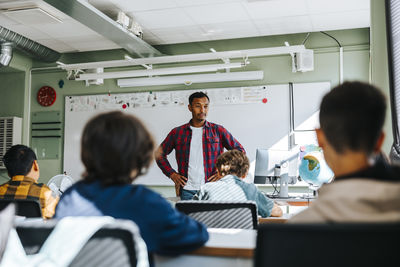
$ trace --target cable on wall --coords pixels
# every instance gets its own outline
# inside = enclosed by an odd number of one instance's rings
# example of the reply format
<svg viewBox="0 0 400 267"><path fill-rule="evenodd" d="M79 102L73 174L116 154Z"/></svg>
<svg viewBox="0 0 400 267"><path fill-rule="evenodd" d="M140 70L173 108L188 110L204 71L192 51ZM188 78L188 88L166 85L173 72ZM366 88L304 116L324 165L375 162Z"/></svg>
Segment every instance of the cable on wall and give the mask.
<svg viewBox="0 0 400 267"><path fill-rule="evenodd" d="M342 84L343 82L343 48L339 41L336 38L329 34L323 31L321 31L321 33L331 38L336 41L339 47L339 83Z"/></svg>
<svg viewBox="0 0 400 267"><path fill-rule="evenodd" d="M329 37L335 41L338 44L339 48L339 82L340 84L343 83L343 47L339 41L336 38L329 34L323 31L321 31L319 32ZM309 34L308 32L305 38L302 43L302 45L306 45L305 44L308 40L310 36L310 32Z"/></svg>

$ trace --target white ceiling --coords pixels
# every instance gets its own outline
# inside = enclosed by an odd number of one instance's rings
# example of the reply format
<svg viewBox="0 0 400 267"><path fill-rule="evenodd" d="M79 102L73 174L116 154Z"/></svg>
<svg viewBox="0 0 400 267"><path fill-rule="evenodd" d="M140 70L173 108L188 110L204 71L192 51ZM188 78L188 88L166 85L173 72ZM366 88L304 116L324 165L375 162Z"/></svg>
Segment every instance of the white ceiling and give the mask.
<svg viewBox="0 0 400 267"><path fill-rule="evenodd" d="M194 42L260 36L357 28L370 26L370 0L204 0L86 0L104 13L112 17L122 10L137 21L142 26L144 34L144 40L153 45ZM89 51L120 48L120 46L108 40L99 34L40 0L0 0L0 25L27 37L60 52ZM41 19L37 11L31 16L39 16L38 20L31 18L29 13L9 16L5 11L10 8L27 6L40 8L57 19Z"/></svg>

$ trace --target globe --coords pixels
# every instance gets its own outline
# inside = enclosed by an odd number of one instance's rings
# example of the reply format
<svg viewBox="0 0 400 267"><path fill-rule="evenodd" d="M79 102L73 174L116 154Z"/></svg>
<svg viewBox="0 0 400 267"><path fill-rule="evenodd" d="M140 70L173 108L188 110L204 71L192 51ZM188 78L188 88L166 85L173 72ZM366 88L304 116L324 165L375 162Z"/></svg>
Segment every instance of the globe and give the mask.
<svg viewBox="0 0 400 267"><path fill-rule="evenodd" d="M325 183L329 183L332 179L334 175L333 173L326 163L324 159L323 154L321 148L314 146L308 146L302 151L305 153L301 153L300 158L299 174L302 180L308 183L311 189L316 190Z"/></svg>

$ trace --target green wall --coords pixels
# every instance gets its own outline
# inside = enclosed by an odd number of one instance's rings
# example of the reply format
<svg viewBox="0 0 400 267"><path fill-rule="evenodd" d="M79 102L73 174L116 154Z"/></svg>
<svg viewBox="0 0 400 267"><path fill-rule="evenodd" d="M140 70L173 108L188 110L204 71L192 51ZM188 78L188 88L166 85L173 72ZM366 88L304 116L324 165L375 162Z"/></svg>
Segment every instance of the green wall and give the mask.
<svg viewBox="0 0 400 267"><path fill-rule="evenodd" d="M33 62L31 101L31 112L54 111L60 111L64 119L64 97L70 95L82 95L108 93L120 93L142 91L199 89L208 88L270 84L276 84L292 82L307 82L330 81L333 86L339 83L339 50L335 41L320 33L312 33L305 44L307 48L314 49L314 71L303 73L291 73L291 60L290 55L252 58L248 59L252 63L239 71L248 70L264 70L264 80L260 81L195 84L188 86L183 85L161 86L142 88L118 88L115 80L105 80L104 85L86 87L83 82L66 80L66 73L57 69L47 70L41 70L37 68L50 66L37 62ZM166 55L184 54L209 52L210 47L220 51L283 46L286 40L292 45L302 44L306 34L288 35L263 37L181 44L159 46L155 47ZM344 50L344 79L369 81L369 28L328 32L342 43ZM120 50L106 51L84 53L66 54L59 60L66 63L121 59L126 52ZM53 176L62 172L62 158L55 160L40 160L41 176L41 181L45 182ZM37 90L44 85L52 86L57 92L57 99L54 105L50 107L41 107L36 101ZM168 196L173 196L173 189L169 187L153 187L158 191ZM166 64L162 67L192 65L188 63L184 64ZM59 80L65 81L63 88L58 87ZM15 94L7 95L7 101L14 98ZM219 61L200 62L200 64L214 63ZM236 63L239 60L231 60Z"/></svg>
<svg viewBox="0 0 400 267"><path fill-rule="evenodd" d="M390 98L389 81L387 48L386 35L386 27L385 4L386 1L375 0L371 0L371 29L370 27L371 35L371 83L375 84L381 89L388 99ZM388 101L388 106L384 128L386 134L385 141L383 145L383 150L388 154L393 143L393 139L391 115L391 110L390 101Z"/></svg>
<svg viewBox="0 0 400 267"><path fill-rule="evenodd" d="M0 90L1 94L0 103L0 117L9 116L23 117L24 109L24 101L20 101L24 99L25 86L24 82L25 78L25 73L21 71L16 71L12 72L4 72L0 73Z"/></svg>
<svg viewBox="0 0 400 267"><path fill-rule="evenodd" d="M24 102L25 86L24 82L25 78L25 72L16 70L10 67L2 67L0 74L0 117L5 117L14 116L23 118L24 112ZM0 183L8 180L8 176L6 171L0 169Z"/></svg>
<svg viewBox="0 0 400 267"><path fill-rule="evenodd" d="M0 68L0 116L17 116L22 118L22 144L29 144L29 133L28 129L30 114L29 72L32 67L32 60L26 56L14 50L12 59L9 66ZM0 183L9 179L6 171L0 170Z"/></svg>
<svg viewBox="0 0 400 267"><path fill-rule="evenodd" d="M0 103L1 105L10 106L10 110L6 109L4 115L11 114L11 115L16 112L22 116L23 122L22 121L23 126L22 143L29 144L29 134L28 127L29 129L30 109L30 70L32 67L32 59L31 59L15 50L14 49L12 58L9 67L3 67L0 73L5 75L0 76L0 88L5 88L4 90L0 89L0 96L1 94ZM11 73L17 72L21 74L18 81L14 80L18 84L18 88L21 88L23 93L19 90L6 91L9 84L11 80L7 80L7 73ZM3 79L7 83L3 87ZM20 108L22 103L22 112L18 109ZM14 74L10 74L11 77ZM3 98L3 93L5 94ZM13 79L12 77L9 79Z"/></svg>

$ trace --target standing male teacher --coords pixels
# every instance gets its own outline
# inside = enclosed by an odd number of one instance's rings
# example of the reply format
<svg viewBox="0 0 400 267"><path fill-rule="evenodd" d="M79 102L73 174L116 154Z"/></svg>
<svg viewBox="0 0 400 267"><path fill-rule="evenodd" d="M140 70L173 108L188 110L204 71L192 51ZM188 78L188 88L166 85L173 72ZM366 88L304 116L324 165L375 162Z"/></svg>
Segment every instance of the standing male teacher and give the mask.
<svg viewBox="0 0 400 267"><path fill-rule="evenodd" d="M209 105L209 98L204 92L195 92L189 96L189 103L188 108L192 115L192 119L187 123L171 130L156 152L156 160L157 164L165 175L169 177L175 184L176 194L183 200L191 199L197 192L204 183L214 181L218 179L215 167L217 157L224 152L224 148L229 150L236 149L245 152L241 144L222 126L206 121ZM178 173L172 168L167 157L175 148Z"/></svg>

